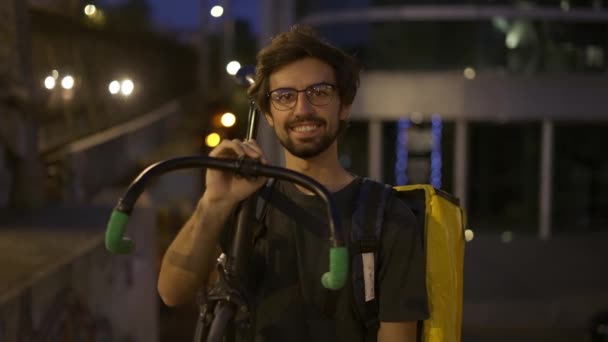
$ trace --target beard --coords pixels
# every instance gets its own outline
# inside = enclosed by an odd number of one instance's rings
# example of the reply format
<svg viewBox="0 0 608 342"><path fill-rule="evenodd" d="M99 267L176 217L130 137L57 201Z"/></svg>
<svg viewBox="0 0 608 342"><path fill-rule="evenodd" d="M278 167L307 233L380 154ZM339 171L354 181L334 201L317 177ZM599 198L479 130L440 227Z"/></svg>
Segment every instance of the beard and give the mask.
<svg viewBox="0 0 608 342"><path fill-rule="evenodd" d="M319 137L307 139L302 139L300 143L296 144L289 136L287 133L284 138L277 134L275 127L275 133L282 146L293 155L302 159L309 159L317 156L326 151L338 137L339 130L337 129L331 132L326 132ZM294 123L289 123L284 126L285 132L289 132L290 126Z"/></svg>

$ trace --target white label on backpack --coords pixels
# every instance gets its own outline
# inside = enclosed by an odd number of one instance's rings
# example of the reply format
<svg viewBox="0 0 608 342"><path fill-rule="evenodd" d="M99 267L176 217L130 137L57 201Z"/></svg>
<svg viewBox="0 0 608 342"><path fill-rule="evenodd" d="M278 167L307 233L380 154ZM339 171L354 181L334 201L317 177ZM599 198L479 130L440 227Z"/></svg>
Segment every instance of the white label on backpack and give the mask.
<svg viewBox="0 0 608 342"><path fill-rule="evenodd" d="M374 286L375 282L375 276L374 253L362 253L363 274L364 282L365 300L366 302L375 299L375 290Z"/></svg>

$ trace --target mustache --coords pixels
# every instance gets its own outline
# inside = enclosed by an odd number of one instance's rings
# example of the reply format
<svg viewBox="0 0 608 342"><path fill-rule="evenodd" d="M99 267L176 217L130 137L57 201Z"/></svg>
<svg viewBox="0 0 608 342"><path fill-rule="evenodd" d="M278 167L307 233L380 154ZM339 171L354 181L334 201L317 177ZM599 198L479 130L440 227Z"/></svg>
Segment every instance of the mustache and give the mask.
<svg viewBox="0 0 608 342"><path fill-rule="evenodd" d="M288 127L292 127L295 125L306 122L311 122L321 124L325 124L326 122L325 120L319 117L313 116L307 116L303 117L298 117L294 119L287 122L286 125Z"/></svg>

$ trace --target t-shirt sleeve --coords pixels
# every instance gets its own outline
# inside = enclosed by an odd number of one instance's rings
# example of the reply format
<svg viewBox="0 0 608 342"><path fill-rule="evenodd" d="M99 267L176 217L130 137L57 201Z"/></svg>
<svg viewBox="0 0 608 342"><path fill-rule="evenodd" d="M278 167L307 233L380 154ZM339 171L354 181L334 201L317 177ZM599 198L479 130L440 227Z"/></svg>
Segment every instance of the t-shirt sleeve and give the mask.
<svg viewBox="0 0 608 342"><path fill-rule="evenodd" d="M422 237L423 229L412 212L406 204L397 198L393 197L386 215L382 234L380 267L378 272L379 320L388 322L414 321L427 319L429 315L425 276L425 260Z"/></svg>

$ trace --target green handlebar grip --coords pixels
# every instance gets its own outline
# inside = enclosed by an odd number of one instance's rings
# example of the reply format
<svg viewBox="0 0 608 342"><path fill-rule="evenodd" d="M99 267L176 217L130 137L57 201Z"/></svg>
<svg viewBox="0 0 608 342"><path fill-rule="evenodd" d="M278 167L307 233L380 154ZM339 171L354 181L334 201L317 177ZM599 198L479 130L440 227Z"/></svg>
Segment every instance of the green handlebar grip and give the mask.
<svg viewBox="0 0 608 342"><path fill-rule="evenodd" d="M105 241L106 249L112 253L119 254L130 254L134 249L134 242L129 238L124 236L125 230L129 217L130 216L117 210L113 210L107 228L105 236Z"/></svg>
<svg viewBox="0 0 608 342"><path fill-rule="evenodd" d="M347 276L348 270L348 253L346 247L333 247L330 249L329 260L329 272L323 274L321 281L324 287L328 289L335 290L342 288L345 284Z"/></svg>

